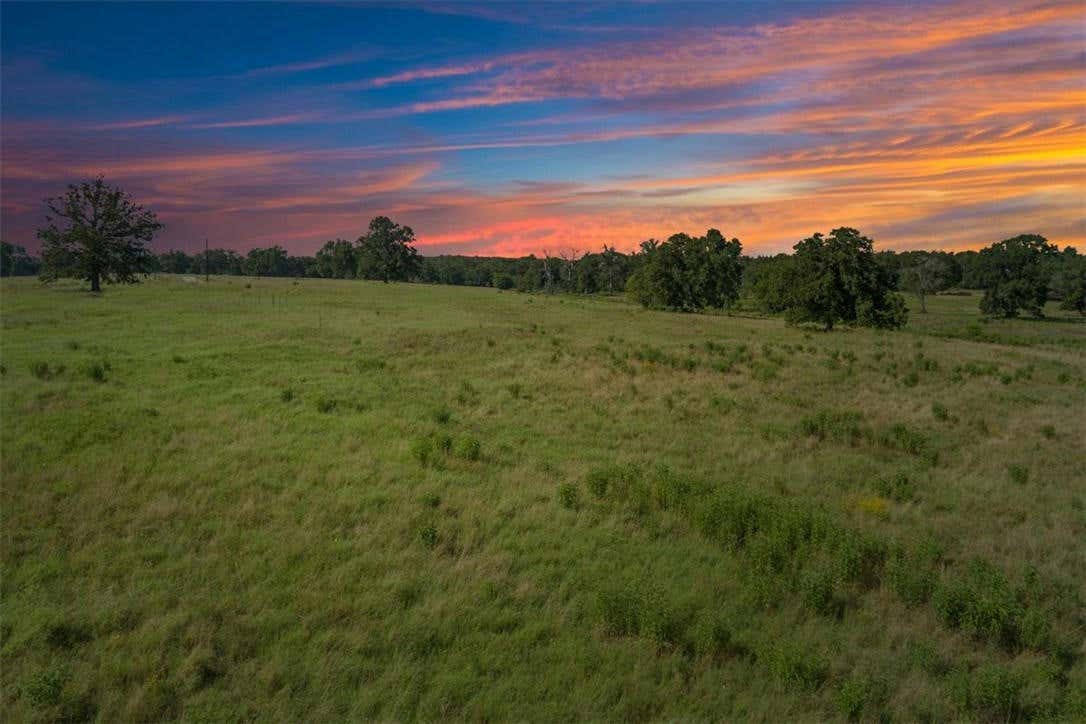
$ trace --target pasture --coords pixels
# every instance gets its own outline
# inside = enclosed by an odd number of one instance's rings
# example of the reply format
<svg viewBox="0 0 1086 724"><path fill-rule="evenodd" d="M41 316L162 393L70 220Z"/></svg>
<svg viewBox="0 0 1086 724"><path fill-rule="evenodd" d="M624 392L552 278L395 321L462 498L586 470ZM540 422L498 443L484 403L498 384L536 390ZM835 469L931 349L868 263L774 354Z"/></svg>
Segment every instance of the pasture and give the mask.
<svg viewBox="0 0 1086 724"><path fill-rule="evenodd" d="M792 329L776 318L647 312L619 298L532 295L484 289L354 281L163 277L91 297L73 283L43 287L33 280L2 280L2 307L2 706L7 720L189 721L391 719L554 720L589 719L1082 719L1086 713L1086 321L1051 308L1047 320L981 320L975 296L933 296L903 331Z"/></svg>

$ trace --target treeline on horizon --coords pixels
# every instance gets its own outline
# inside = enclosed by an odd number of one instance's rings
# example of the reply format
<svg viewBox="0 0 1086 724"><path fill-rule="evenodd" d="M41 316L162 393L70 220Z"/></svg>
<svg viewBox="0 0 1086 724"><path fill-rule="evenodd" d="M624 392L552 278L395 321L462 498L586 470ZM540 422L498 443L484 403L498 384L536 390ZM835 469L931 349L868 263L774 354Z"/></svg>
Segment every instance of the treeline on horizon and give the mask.
<svg viewBox="0 0 1086 724"><path fill-rule="evenodd" d="M742 242L711 228L701 237L677 232L664 241L646 240L631 254L605 245L600 252L504 258L449 255L423 258L416 250L414 230L385 216L375 216L357 240L331 239L312 257L292 256L281 246L251 249L246 255L220 248L190 255L178 250L154 255L149 246L163 226L153 211L134 202L124 190L98 179L68 186L66 194L45 200L46 224L37 231L43 243L40 262L16 245L0 244L0 274L37 273L43 283L66 277L87 280L93 293L100 293L102 283L134 283L147 273L242 275L257 277L308 277L419 282L493 287L508 290L593 294L622 292L646 308L689 311L746 307L783 315L790 324L815 323L830 329L838 323L893 329L905 325L909 310L899 290L913 291L924 313L926 296L960 287L983 289L979 310L987 316L1016 317L1021 311L1042 318L1047 301L1057 298L1063 308L1086 314L1086 259L1069 246L1062 250L1038 234L1023 234L991 244L980 251L952 252L939 251L875 252L873 240L853 228L842 226L798 241L792 253L766 257L742 256Z"/></svg>
<svg viewBox="0 0 1086 724"><path fill-rule="evenodd" d="M606 245L599 252L513 257L459 255L416 256L416 263L402 281L459 286L488 287L506 290L583 294L617 294L626 293L629 280L662 245L651 239L634 252L624 253ZM292 255L282 246L256 247L243 255L233 250L217 248L195 253L173 250L151 256L146 269L151 273L274 277L353 279L376 278L363 267L357 243L339 239L325 243L314 256ZM957 289L984 290L989 286L991 271L981 251L887 250L872 254L879 267L887 272L892 288L915 294L923 302L924 296ZM781 253L767 256L738 254L740 298L770 313L783 311L779 302L782 279L796 254ZM1046 299L1075 301L1086 263L1086 258L1069 245L1059 252L1041 255L1040 274L1046 281ZM38 276L42 271L41 259L28 253L25 248L0 241L0 276ZM678 233L669 239L670 243L693 237ZM1080 299L1073 309L1084 310Z"/></svg>

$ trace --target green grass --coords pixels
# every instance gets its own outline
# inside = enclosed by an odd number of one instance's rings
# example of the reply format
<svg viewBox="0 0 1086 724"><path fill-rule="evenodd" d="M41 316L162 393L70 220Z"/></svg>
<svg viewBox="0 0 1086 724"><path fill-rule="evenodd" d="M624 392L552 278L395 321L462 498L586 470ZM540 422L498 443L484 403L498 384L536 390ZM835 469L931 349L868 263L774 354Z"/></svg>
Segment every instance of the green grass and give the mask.
<svg viewBox="0 0 1086 724"><path fill-rule="evenodd" d="M209 286L166 276L94 297L69 284L45 288L30 280L2 281L2 602L0 679L5 720L30 720L645 719L1081 719L1086 717L1086 464L1086 322L1054 311L1048 320L980 321L975 297L934 296L903 332L789 329L779 319L647 312L618 299L532 296L486 289L311 280L213 279Z"/></svg>

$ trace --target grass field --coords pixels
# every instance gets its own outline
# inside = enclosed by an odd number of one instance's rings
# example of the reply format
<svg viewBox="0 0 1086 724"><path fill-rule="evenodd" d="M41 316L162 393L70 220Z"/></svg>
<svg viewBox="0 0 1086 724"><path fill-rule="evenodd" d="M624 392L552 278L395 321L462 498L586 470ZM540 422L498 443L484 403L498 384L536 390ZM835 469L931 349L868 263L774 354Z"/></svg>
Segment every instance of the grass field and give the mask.
<svg viewBox="0 0 1086 724"><path fill-rule="evenodd" d="M1052 311L1049 320L980 321L976 296L938 296L900 332L789 329L779 319L646 312L619 299L550 297L467 288L308 280L161 278L91 297L76 287L2 281L2 706L8 721L44 719L267 721L366 719L956 719L1086 719L1086 322Z"/></svg>

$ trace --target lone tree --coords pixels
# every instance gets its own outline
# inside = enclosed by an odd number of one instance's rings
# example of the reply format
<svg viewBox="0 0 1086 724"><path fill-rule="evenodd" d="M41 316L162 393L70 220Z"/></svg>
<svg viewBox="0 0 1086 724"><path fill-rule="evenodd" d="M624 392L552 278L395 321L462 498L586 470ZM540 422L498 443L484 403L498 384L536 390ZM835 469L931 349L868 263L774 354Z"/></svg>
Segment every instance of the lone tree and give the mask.
<svg viewBox="0 0 1086 724"><path fill-rule="evenodd" d="M46 200L46 226L38 230L38 237L43 241L41 278L46 282L62 277L76 277L90 282L92 292L99 292L101 282L134 283L138 281L137 275L151 270L154 258L147 246L162 226L153 212L133 202L128 194L116 187L108 186L101 177L93 181L69 186L65 195Z"/></svg>
<svg viewBox="0 0 1086 724"><path fill-rule="evenodd" d="M359 238L356 252L358 277L365 279L380 280L384 282L408 280L419 272L421 264L417 251L412 245L415 239L413 230L407 226L401 226L385 216L378 216L371 221L367 233Z"/></svg>
<svg viewBox="0 0 1086 724"><path fill-rule="evenodd" d="M640 268L631 275L627 282L627 291L632 298L646 307L696 311L707 307L724 308L737 301L743 272L740 257L742 246L738 239L727 240L717 229L709 229L703 237L692 237L683 233L676 234L660 245L653 240L642 243L642 262Z"/></svg>
<svg viewBox="0 0 1086 724"><path fill-rule="evenodd" d="M904 299L895 293L892 274L876 262L871 240L852 228L835 228L828 237L818 233L794 245L795 253L789 271L787 308L787 318L791 323L818 322L828 331L838 322L882 328L902 327L908 319Z"/></svg>
<svg viewBox="0 0 1086 724"><path fill-rule="evenodd" d="M901 283L903 287L916 295L919 301L921 313L926 313L926 296L937 292L944 288L950 272L947 264L940 257L933 255L928 255L918 263L901 271Z"/></svg>
<svg viewBox="0 0 1086 724"><path fill-rule="evenodd" d="M1017 236L994 244L980 251L977 259L979 282L984 291L980 304L980 310L986 315L1010 318L1018 316L1019 310L1024 309L1039 318L1044 316L1043 309L1047 299L1050 266L1047 262L1058 254L1057 247L1049 243L1043 236L1030 234Z"/></svg>

